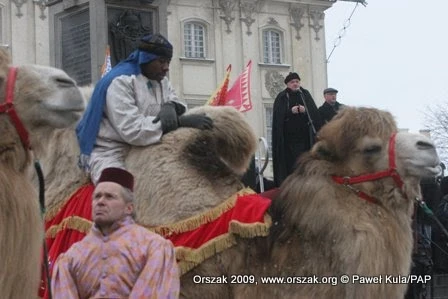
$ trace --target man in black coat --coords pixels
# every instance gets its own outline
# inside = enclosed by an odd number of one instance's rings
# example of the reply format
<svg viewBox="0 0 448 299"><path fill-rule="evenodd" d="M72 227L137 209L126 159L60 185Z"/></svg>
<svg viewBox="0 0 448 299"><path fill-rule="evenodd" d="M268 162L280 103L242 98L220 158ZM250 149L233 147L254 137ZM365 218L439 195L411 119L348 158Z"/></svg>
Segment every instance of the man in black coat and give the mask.
<svg viewBox="0 0 448 299"><path fill-rule="evenodd" d="M274 183L278 188L288 175L292 173L296 163L297 158L312 147L316 133L320 128L322 124L319 115L317 107L309 91L300 86L300 78L298 74L292 72L283 80L288 87L279 93L275 100L273 110L272 137L272 150Z"/></svg>
<svg viewBox="0 0 448 299"><path fill-rule="evenodd" d="M337 90L333 88L326 88L323 93L324 95L325 101L322 106L320 106L318 110L321 118L324 124L328 122L335 116L337 112L343 105L338 102L337 101L337 96L338 90Z"/></svg>

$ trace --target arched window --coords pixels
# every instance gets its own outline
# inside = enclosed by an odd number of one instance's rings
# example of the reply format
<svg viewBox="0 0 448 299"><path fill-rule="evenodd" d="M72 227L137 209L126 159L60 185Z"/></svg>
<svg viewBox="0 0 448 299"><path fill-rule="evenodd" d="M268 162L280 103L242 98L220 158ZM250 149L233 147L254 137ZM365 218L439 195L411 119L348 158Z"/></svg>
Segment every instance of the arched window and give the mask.
<svg viewBox="0 0 448 299"><path fill-rule="evenodd" d="M282 64L282 48L283 42L282 33L276 30L271 29L263 30L263 62L270 64Z"/></svg>
<svg viewBox="0 0 448 299"><path fill-rule="evenodd" d="M202 24L198 22L188 22L184 24L184 53L185 57L190 58L206 58L206 27Z"/></svg>

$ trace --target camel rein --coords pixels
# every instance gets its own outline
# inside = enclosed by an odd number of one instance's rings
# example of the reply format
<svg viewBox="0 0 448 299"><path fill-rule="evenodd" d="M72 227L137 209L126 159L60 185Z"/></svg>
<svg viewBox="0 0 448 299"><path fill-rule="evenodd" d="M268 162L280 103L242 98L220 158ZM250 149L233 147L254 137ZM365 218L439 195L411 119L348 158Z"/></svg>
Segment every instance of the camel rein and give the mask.
<svg viewBox="0 0 448 299"><path fill-rule="evenodd" d="M25 150L31 150L31 147L28 132L18 116L13 104L14 96L14 91L15 83L17 76L17 67L10 67L9 69L6 86L5 95L5 102L0 105L0 114L6 113L9 117L19 135L22 144ZM36 170L39 183L39 202L42 216L45 212L45 195L44 197L45 187L43 173L39 162L36 160L34 164L35 170ZM49 292L49 298L52 299L51 292L51 286L49 268L48 262L44 262L44 268L47 280L47 285ZM45 240L44 239L43 245L44 257L44 261L48 261L48 252Z"/></svg>
<svg viewBox="0 0 448 299"><path fill-rule="evenodd" d="M13 104L15 83L17 75L17 67L10 67L9 69L5 93L5 102L0 105L0 114L5 113L8 115L20 137L22 143L25 149L27 150L31 149L28 132L18 116Z"/></svg>
<svg viewBox="0 0 448 299"><path fill-rule="evenodd" d="M357 194L361 198L369 202L379 204L378 199L374 197L369 195L362 191L352 186L351 185L369 181L372 181L388 177L392 177L396 185L401 189L404 184L396 169L395 156L395 143L396 133L393 133L390 138L389 143L389 149L388 153L389 163L389 168L386 170L377 172L370 174L365 174L351 177L349 176L332 176L333 181L337 183L345 186ZM426 214L437 224L445 236L448 237L448 231L434 213L427 205L423 198L417 197L414 198L418 205L423 211Z"/></svg>
<svg viewBox="0 0 448 299"><path fill-rule="evenodd" d="M345 186L357 194L361 198L369 202L379 204L378 200L374 197L369 195L362 191L357 189L352 186L354 184L358 184L363 182L372 181L388 177L392 177L396 185L401 189L403 185L403 182L396 169L395 154L395 145L396 133L393 133L389 140L389 149L388 153L389 163L389 167L387 170L379 171L374 173L358 175L359 176L332 176L333 181L337 183Z"/></svg>

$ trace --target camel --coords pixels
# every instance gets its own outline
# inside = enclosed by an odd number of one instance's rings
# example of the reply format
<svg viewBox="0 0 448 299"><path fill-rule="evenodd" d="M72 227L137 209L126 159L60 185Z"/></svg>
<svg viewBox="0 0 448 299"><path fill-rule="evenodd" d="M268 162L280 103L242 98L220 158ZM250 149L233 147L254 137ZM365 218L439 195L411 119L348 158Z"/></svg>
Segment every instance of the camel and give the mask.
<svg viewBox="0 0 448 299"><path fill-rule="evenodd" d="M318 140L310 152L300 158L296 170L284 182L270 209L273 225L268 236L251 239L238 239L237 245L210 258L181 277L181 298L403 298L407 287L404 280L410 272L412 245L411 222L415 197L420 197L419 179L434 176L440 172L439 160L432 142L422 135L400 132L395 135L397 127L390 113L370 108L345 108L335 119L324 126L318 134ZM380 283L361 284L372 277ZM397 280L402 284L390 284ZM266 282L267 276L274 280ZM394 141L395 151L390 141ZM277 280L284 279L283 284Z"/></svg>
<svg viewBox="0 0 448 299"><path fill-rule="evenodd" d="M241 180L248 167L256 149L257 141L254 132L242 114L232 107L221 107L204 106L191 109L187 113L204 113L213 119L213 128L209 130L201 130L190 128L180 128L163 136L161 142L145 147L135 147L131 148L126 159L126 167L135 176L136 219L138 223L151 229L168 224L172 224L208 210L247 191ZM73 128L53 130L50 136L50 141L43 145L38 152L43 167L46 184L46 211L45 220L48 225L46 232L50 261L54 262L59 254L67 249L65 244L53 245L53 241L62 239L77 242L79 234L85 234L90 230L91 224L89 211L90 199L83 198L82 205L77 198L75 206L78 212L63 216L63 220L53 222L72 201L70 201L73 195L90 182L89 177L78 166L79 148ZM89 88L91 94L91 87L81 88L85 98L89 98Z"/></svg>
<svg viewBox="0 0 448 299"><path fill-rule="evenodd" d="M186 113L205 113L213 119L214 127L210 130L201 130L189 128L180 128L162 137L162 142L146 147L132 147L126 159L126 166L136 179L135 189L137 220L140 224L149 227L175 222L192 216L217 205L244 187L240 179L245 172L256 149L257 141L254 133L242 114L232 107L221 107L203 106L192 109ZM77 166L79 150L74 130L70 128L54 131L50 142L46 144L46 150L39 152L46 180L47 208L50 214L58 209L73 192L88 181L88 177ZM51 149L57 149L56 153Z"/></svg>
<svg viewBox="0 0 448 299"><path fill-rule="evenodd" d="M19 299L36 297L40 275L41 252L43 239L43 222L38 203L36 188L32 183L29 176L34 155L30 149L37 149L46 142L48 133L57 128L64 128L74 125L80 117L84 107L84 99L77 88L75 81L64 72L55 68L34 65L18 66L16 80L11 80L14 84L8 89L7 85L10 68L10 60L6 51L0 50L0 186L0 260L0 266L2 270L0 274L0 289L3 298ZM21 123L27 133L19 134L16 128L21 125L15 124L10 111L15 111L19 117ZM7 90L12 97L12 109L6 106Z"/></svg>
<svg viewBox="0 0 448 299"><path fill-rule="evenodd" d="M407 285L386 284L384 275L405 276L409 273L411 258L412 238L410 225L414 198L420 196L419 183L420 177L433 176L440 171L439 162L434 146L427 137L397 131L395 121L390 113L371 108L346 108L319 132L318 141L309 153L302 157L296 170L283 184L269 211L274 223L268 236L249 239L236 238L237 244L208 259L181 277L181 296L185 298L271 298L275 296L283 298L402 298ZM218 205L242 188L240 177L247 167L256 147L255 135L240 113L229 107L198 107L187 113L206 113L214 120L214 129L208 130L182 128L165 135L160 143L147 147L137 147L130 150L126 162L128 169L136 176L137 222L149 227L171 223L194 216ZM51 130L35 151L43 165L47 189L47 208L50 213L59 209L72 192L85 183L88 179L76 166L79 153L73 128ZM384 279L381 284L341 283L340 276L346 274L351 279L370 276ZM263 283L261 277L287 278L285 285ZM298 282L313 275L310 279L325 280L325 284L304 284ZM376 173L375 180L358 182L360 178L368 178L370 173ZM388 150L393 148L392 144L396 147L390 160ZM212 280L223 284L209 284Z"/></svg>
<svg viewBox="0 0 448 299"><path fill-rule="evenodd" d="M421 135L399 132L395 136L394 160L397 176L394 171L380 172L393 176L351 185L336 182L347 176L354 177L387 169L390 162L388 157L389 141L397 128L390 113L371 108L347 108L319 131L319 140L310 152L302 158L297 169L284 183L270 210L273 225L268 236L251 239L237 238L237 244L208 259L181 277L181 298L270 298L277 296L284 298L403 298L407 284L386 284L386 279L398 279L410 273L412 238L410 225L414 198L420 196L419 183L420 177L433 176L440 171L439 162L434 146L429 139ZM147 227L175 222L195 215L217 205L242 187L239 178L255 149L255 137L241 115L232 108L200 107L188 113L206 113L214 120L215 128L209 131L182 128L164 136L160 144L132 149L126 161L130 170L136 174L137 221ZM48 148L58 148L57 154L42 153L44 164L48 166L46 175L48 188L49 210L57 209L68 195L86 180L75 166L59 167L68 163L75 164L78 154L73 129L55 131ZM351 279L371 277L383 280L380 284L341 283L340 279L345 273ZM283 278L295 283L276 284L262 283L261 277ZM298 284L303 279L324 279L327 284ZM225 282L226 278L238 283L206 284L212 281Z"/></svg>

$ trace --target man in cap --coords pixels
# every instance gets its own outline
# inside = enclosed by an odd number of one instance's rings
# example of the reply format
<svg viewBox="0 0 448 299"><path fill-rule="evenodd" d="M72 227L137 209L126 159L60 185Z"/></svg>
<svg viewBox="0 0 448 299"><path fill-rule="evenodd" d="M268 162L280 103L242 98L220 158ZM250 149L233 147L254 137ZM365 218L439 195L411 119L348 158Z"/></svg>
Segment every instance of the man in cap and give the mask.
<svg viewBox="0 0 448 299"><path fill-rule="evenodd" d="M134 213L133 176L125 170L118 168L105 168L102 173L92 196L92 217L94 223L89 233L85 238L71 246L68 251L60 255L55 263L53 270L52 286L53 298L62 298L66 299L79 298L177 298L179 294L179 275L173 246L171 242L139 225L134 222Z"/></svg>
<svg viewBox="0 0 448 299"><path fill-rule="evenodd" d="M172 56L173 48L170 42L160 34L153 34L142 38L136 50L125 60L118 64L97 83L84 115L76 129L77 136L81 151L80 166L90 173L92 181L96 184L103 169L111 167L125 168L124 159L131 146L146 146L159 142L162 135L176 129L180 126L207 129L212 128L212 120L204 115L183 115L186 110L185 102L179 100L171 84L166 76Z"/></svg>
<svg viewBox="0 0 448 299"><path fill-rule="evenodd" d="M274 101L272 131L272 149L273 165L274 183L278 188L286 177L293 172L297 160L300 155L310 149L314 142L315 135L321 126L321 122L317 107L309 91L300 86L300 78L298 74L294 72L290 72L286 77L284 81L287 88L279 93Z"/></svg>
<svg viewBox="0 0 448 299"><path fill-rule="evenodd" d="M341 103L337 102L337 96L338 90L337 90L333 88L326 88L323 92L324 97L325 101L319 108L318 110L321 118L324 123L328 122L335 116L339 109L343 106Z"/></svg>

